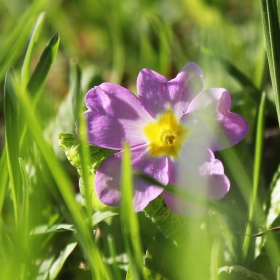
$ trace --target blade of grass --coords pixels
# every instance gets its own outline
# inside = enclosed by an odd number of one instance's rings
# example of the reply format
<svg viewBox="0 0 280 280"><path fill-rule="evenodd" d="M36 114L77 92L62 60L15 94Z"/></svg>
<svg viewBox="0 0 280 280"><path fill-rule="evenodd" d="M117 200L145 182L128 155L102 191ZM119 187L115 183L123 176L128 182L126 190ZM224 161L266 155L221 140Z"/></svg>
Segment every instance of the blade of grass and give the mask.
<svg viewBox="0 0 280 280"><path fill-rule="evenodd" d="M164 73L166 73L171 67L171 62L170 57L171 59L170 48L170 42L172 42L172 38L170 29L169 25L162 21L156 16L152 14L149 14L148 18L152 27L159 38L160 43L158 53L158 66L159 72Z"/></svg>
<svg viewBox="0 0 280 280"><path fill-rule="evenodd" d="M19 145L18 138L19 140L18 129L18 111L16 99L16 95L12 80L12 72L13 71L9 70L6 75L4 89L4 104L5 126L5 134L7 161L9 175L11 188L14 211L15 221L17 226L18 218L18 210L19 199L20 175L20 171L18 162L19 154Z"/></svg>
<svg viewBox="0 0 280 280"><path fill-rule="evenodd" d="M234 65L228 60L219 55L216 54L210 50L205 47L202 46L200 49L202 53L211 57L212 57L218 61L223 65L230 75L234 77L244 88L249 87L253 89L252 93L254 94L256 95L254 96L259 98L260 94L260 92L259 90L251 80Z"/></svg>
<svg viewBox="0 0 280 280"><path fill-rule="evenodd" d="M36 101L39 97L39 94L44 85L48 75L51 66L54 61L55 58L58 50L60 39L58 33L55 33L49 41L41 56L39 61L33 73L32 74L27 86L28 90L31 94L31 95L35 97Z"/></svg>
<svg viewBox="0 0 280 280"><path fill-rule="evenodd" d="M30 72L29 74L30 68L31 60L34 48L38 38L42 25L45 15L44 11L43 13L40 14L35 25L30 41L28 47L23 64L21 72L21 78L22 84L25 88L30 77L29 78Z"/></svg>
<svg viewBox="0 0 280 280"><path fill-rule="evenodd" d="M72 77L71 87L73 90L72 94L73 98L76 102L76 110L77 108L79 113L78 116L78 134L80 142L81 166L81 175L83 182L85 203L87 214L90 222L93 212L92 201L92 193L93 189L90 183L89 172L90 174L90 166L89 159L88 155L90 154L89 149L88 143L87 126L85 116L83 113L84 109L82 102L80 102L81 75L80 69L77 64L71 66L76 68L71 71L72 74L71 79Z"/></svg>
<svg viewBox="0 0 280 280"><path fill-rule="evenodd" d="M80 68L75 59L71 59L70 62L70 89L69 94L71 95L72 99L72 105L74 120L77 120L81 109L81 105L80 104L82 95L81 94L81 79L82 77Z"/></svg>
<svg viewBox="0 0 280 280"><path fill-rule="evenodd" d="M76 202L71 182L65 171L56 158L53 151L44 139L43 133L39 124L39 117L34 115L32 104L29 95L25 92L23 88L14 81L14 86L16 87L16 91L18 103L23 114L22 114L35 141L52 175L63 198L66 208L69 212L68 218L72 220L77 231L77 238L82 248L91 270L93 280L94 279L112 279L110 276L110 272L103 261L100 253L94 242L90 227L84 222L84 218Z"/></svg>
<svg viewBox="0 0 280 280"><path fill-rule="evenodd" d="M280 55L279 51L280 47L280 32L278 10L277 0L260 0L261 11L263 23L264 32L269 66L272 84L275 96L275 102L278 120L280 126L280 97L279 99L280 91Z"/></svg>
<svg viewBox="0 0 280 280"><path fill-rule="evenodd" d="M20 215L19 217L22 225L21 226L22 231L21 231L23 247L27 249L28 245L29 224L29 181L27 173L25 169L25 165L24 161L20 157L19 162L22 179L23 192L20 210Z"/></svg>
<svg viewBox="0 0 280 280"><path fill-rule="evenodd" d="M59 41L60 41L58 34L56 33L49 41L43 52L37 65L36 66L35 70L34 70L30 79L27 85L28 90L34 98L33 102L34 108L35 110L36 104L40 96L41 91L44 85L51 67L53 63L57 53L59 45ZM21 135L20 142L20 148L23 144L24 138L25 138L26 128L26 124L24 124L20 126L22 130L20 134Z"/></svg>
<svg viewBox="0 0 280 280"><path fill-rule="evenodd" d="M19 247L24 249L21 253L24 257L25 262L22 262L20 267L21 269L20 273L21 277L21 279L27 279L28 267L27 267L29 263L30 263L28 259L29 255L24 253L28 251L29 246L28 242L29 230L29 183L28 176L25 169L25 164L24 162L20 157L19 162L22 180L22 197L19 202L20 202L19 209L19 228L17 240L22 245Z"/></svg>
<svg viewBox="0 0 280 280"><path fill-rule="evenodd" d="M7 189L8 183L8 174L7 161L6 146L5 146L2 153L0 161L0 187L1 185L0 192L0 211L2 211L4 201Z"/></svg>
<svg viewBox="0 0 280 280"><path fill-rule="evenodd" d="M139 64L140 62L139 68L142 69L148 66L149 66L150 69L156 69L157 65L157 56L152 46L151 40L149 39L145 33L141 32L140 33L140 51L139 56L140 54Z"/></svg>
<svg viewBox="0 0 280 280"><path fill-rule="evenodd" d="M131 164L131 158L129 146L125 143L123 149L124 151L122 160L121 179L121 190L122 196L121 200L120 213L121 226L125 245L129 260L129 272L131 276L131 279L135 280L144 278L143 273L143 255L139 231L139 226L137 216L134 211L133 202L133 174Z"/></svg>
<svg viewBox="0 0 280 280"><path fill-rule="evenodd" d="M120 11L118 14L119 6L119 2L116 1L111 3L114 5L107 11L107 17L106 17L108 25L111 38L112 46L112 69L111 74L110 81L114 83L120 83L122 79L124 71L125 52L124 47L122 30L120 26Z"/></svg>
<svg viewBox="0 0 280 280"><path fill-rule="evenodd" d="M251 260L254 254L254 244L251 243L256 241L248 236L248 235L252 234L252 227L256 221L256 217L260 217L262 210L258 202L258 189L259 185L261 168L263 148L264 128L265 108L265 104L266 96L264 92L262 95L258 116L256 133L255 156L253 174L253 187L250 204L249 205L249 218L248 216L249 223L247 224L246 233L244 240L243 247L243 255L245 259Z"/></svg>
<svg viewBox="0 0 280 280"><path fill-rule="evenodd" d="M237 184L243 197L243 198L247 205L249 205L250 191L252 185L252 181L250 177L249 176L243 161L240 158L237 152L234 148L230 148L230 149L223 150L219 152L222 156L223 160L231 173ZM244 216L243 214L243 218L244 220Z"/></svg>
<svg viewBox="0 0 280 280"><path fill-rule="evenodd" d="M220 244L220 240L214 240L212 247L211 254L211 259L210 276L210 280L219 280L218 274L217 274L219 266L218 261L219 263L219 258Z"/></svg>
<svg viewBox="0 0 280 280"><path fill-rule="evenodd" d="M118 268L115 260L117 255L116 252L114 241L114 239L110 234L107 239L108 241L108 246L111 259L112 257L113 263L112 265L113 269L114 279L119 280L121 280L122 279L119 268Z"/></svg>
<svg viewBox="0 0 280 280"><path fill-rule="evenodd" d="M1 263L0 261L1 278L6 279L16 279L17 275L17 270L14 269L14 265L16 265L14 259L14 254L13 256L14 250L14 245L11 240L6 230L2 216L0 216L0 255Z"/></svg>
<svg viewBox="0 0 280 280"><path fill-rule="evenodd" d="M10 36L6 43L4 44L2 49L0 49L0 81L10 65L12 65L16 58L18 56L21 54L21 50L26 41L26 39L30 32L32 26L37 15L43 7L48 0L41 0L39 1L34 1L31 5L17 22L15 25L15 28L13 32Z"/></svg>

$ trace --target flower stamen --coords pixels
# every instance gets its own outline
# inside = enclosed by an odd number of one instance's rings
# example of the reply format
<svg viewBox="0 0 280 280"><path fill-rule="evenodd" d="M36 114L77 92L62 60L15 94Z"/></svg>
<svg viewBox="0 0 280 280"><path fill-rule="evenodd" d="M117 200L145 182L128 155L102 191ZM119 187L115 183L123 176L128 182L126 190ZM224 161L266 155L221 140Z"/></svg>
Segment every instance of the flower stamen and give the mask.
<svg viewBox="0 0 280 280"><path fill-rule="evenodd" d="M172 111L169 108L165 113L160 116L156 122L148 124L144 127L144 131L149 141L149 150L151 156L159 156L166 155L178 158L182 144L186 138L189 132L189 128L186 127L180 124Z"/></svg>
<svg viewBox="0 0 280 280"><path fill-rule="evenodd" d="M171 130L163 130L163 133L162 131L160 139L163 143L163 145L168 146L172 146L174 141L175 141L176 137L173 135Z"/></svg>

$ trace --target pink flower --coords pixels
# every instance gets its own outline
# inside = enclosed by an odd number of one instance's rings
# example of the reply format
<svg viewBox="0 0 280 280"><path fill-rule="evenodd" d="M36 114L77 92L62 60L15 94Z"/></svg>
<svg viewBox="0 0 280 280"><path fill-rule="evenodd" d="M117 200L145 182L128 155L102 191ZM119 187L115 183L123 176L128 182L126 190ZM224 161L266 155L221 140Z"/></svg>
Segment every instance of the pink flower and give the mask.
<svg viewBox="0 0 280 280"><path fill-rule="evenodd" d="M223 164L215 158L213 152L234 145L246 136L248 125L245 119L239 115L229 112L231 104L230 93L224 88L213 88L202 91L203 83L203 75L199 66L190 61L179 73L176 78L169 81L163 76L149 69L143 69L139 74L137 81L138 98L130 91L116 84L104 83L91 89L86 95L85 100L88 109L86 113L88 125L88 132L89 142L97 146L117 150L121 150L125 140L131 147L133 170L145 173L165 185L172 184L203 198L221 199L229 190L230 183L224 172ZM104 204L115 206L119 205L121 197L120 186L120 176L122 151L120 151L104 161L96 172L95 185L98 196ZM140 211L162 193L167 206L174 212L184 215L192 215L199 209L191 202L165 192L163 188L147 182L135 176L134 181L134 199L135 211Z"/></svg>

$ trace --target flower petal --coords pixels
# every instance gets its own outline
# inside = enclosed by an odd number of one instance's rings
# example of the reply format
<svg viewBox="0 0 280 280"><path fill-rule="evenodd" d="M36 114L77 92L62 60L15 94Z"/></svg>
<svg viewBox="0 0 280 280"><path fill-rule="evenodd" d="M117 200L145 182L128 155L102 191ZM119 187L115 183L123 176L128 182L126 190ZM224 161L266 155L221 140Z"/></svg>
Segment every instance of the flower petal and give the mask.
<svg viewBox="0 0 280 280"><path fill-rule="evenodd" d="M143 69L139 74L137 81L137 89L140 100L152 117L156 118L156 116L162 113L170 107L174 110L176 117L179 118L185 113L190 102L202 89L203 83L203 75L199 66L192 62L190 62L181 70L175 78L169 81L163 76L149 69Z"/></svg>
<svg viewBox="0 0 280 280"><path fill-rule="evenodd" d="M248 130L248 123L244 118L237 114L229 112L231 104L231 100L230 93L226 90L222 88L213 88L205 90L198 94L190 104L187 113L182 117L181 122L191 128L188 141L198 143L202 146L208 147L214 151L224 149L234 145L244 138Z"/></svg>
<svg viewBox="0 0 280 280"><path fill-rule="evenodd" d="M121 149L123 141L127 141L132 147L146 143L147 139L143 132L142 126L153 120L142 105L137 97L130 91L118 85L108 83L104 83L99 86L92 88L86 95L85 100L87 108L89 109L86 113L88 125L88 132L89 142L95 145L112 149Z"/></svg>
<svg viewBox="0 0 280 280"><path fill-rule="evenodd" d="M100 200L105 204L113 206L119 205L121 200L120 186L121 168L121 162L122 152L119 152L105 160L100 166L96 172L95 183L96 190ZM131 149L133 171L139 171L151 176L163 184L167 184L169 180L169 161L167 157L156 157L152 158L149 156L147 146L142 146ZM153 200L162 193L163 189L140 179L141 178L134 177L134 203L136 212L140 211L146 207L149 202Z"/></svg>
<svg viewBox="0 0 280 280"><path fill-rule="evenodd" d="M173 211L181 215L194 216L199 216L205 214L208 208L207 203L206 204L208 198L220 199L229 191L230 183L228 179L224 174L223 164L215 158L213 152L208 149L202 150L197 147L186 145L183 149L183 155L176 164L172 176L169 183L186 191L190 194L202 200L201 203L191 199L184 199L166 192L162 193L168 207ZM203 203L204 199L206 203Z"/></svg>

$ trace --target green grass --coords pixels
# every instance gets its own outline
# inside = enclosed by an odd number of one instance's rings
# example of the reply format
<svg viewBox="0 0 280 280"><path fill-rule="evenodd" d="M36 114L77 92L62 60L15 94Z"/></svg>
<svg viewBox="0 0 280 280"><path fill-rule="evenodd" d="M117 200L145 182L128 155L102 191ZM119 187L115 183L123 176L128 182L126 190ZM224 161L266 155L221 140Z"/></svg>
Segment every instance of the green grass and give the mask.
<svg viewBox="0 0 280 280"><path fill-rule="evenodd" d="M274 230L257 238L251 235L279 225L279 150L279 46L280 34L277 1L199 0L156 0L54 1L40 0L36 1L2 0L0 4L0 79L1 83L0 174L0 263L1 279L198 279L224 280L229 279L279 279L280 243L279 234ZM159 200L152 202L144 212L134 213L132 206L133 187L130 150L126 144L122 167L122 205L118 207L105 206L97 198L94 186L94 174L101 161L114 153L111 151L88 145L85 122L82 113L85 109L83 98L88 90L104 81L118 83L136 93L136 78L141 68L150 68L172 79L189 60L201 65L205 78L205 87L223 87L231 91L232 99L232 111L246 117L250 127L247 137L234 147L215 154L222 161L231 183L231 190L223 199L210 203L209 213L199 218L180 217L172 212ZM165 191L172 191L172 186L167 186ZM76 136L76 122L80 128ZM189 198L187 193L178 194Z"/></svg>

